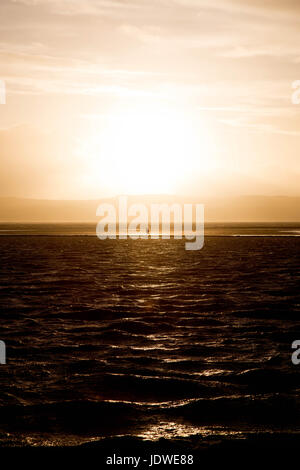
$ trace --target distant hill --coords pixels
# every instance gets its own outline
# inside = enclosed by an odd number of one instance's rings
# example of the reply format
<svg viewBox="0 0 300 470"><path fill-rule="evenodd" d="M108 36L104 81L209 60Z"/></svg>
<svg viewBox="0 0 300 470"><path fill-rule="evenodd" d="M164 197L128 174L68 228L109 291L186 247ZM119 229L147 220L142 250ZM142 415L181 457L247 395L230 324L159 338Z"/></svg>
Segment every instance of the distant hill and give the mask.
<svg viewBox="0 0 300 470"><path fill-rule="evenodd" d="M215 198L186 198L178 196L155 195L129 196L128 203L143 203L147 204L154 203L205 203L205 222L300 222L300 197L270 196L250 196ZM22 222L26 223L37 222L93 222L97 221L96 210L100 203L105 202L117 204L117 198L96 200L47 200L12 198L0 198L0 222Z"/></svg>

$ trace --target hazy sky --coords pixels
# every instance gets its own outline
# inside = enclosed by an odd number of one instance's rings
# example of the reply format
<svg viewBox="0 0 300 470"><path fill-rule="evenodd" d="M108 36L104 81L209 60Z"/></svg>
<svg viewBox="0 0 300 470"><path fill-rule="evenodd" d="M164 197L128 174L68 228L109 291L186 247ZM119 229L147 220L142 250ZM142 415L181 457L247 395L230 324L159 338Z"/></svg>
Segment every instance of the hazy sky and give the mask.
<svg viewBox="0 0 300 470"><path fill-rule="evenodd" d="M7 103L0 106L0 196L84 199L123 193L173 192L197 195L258 194L299 195L300 105L291 104L292 83L300 77L300 0L0 0L0 78L6 82Z"/></svg>

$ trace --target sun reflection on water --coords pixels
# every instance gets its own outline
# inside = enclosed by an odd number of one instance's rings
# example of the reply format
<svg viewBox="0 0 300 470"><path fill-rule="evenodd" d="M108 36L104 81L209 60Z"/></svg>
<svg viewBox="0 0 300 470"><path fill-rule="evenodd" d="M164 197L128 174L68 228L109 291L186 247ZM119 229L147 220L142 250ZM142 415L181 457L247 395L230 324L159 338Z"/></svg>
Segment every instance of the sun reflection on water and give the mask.
<svg viewBox="0 0 300 470"><path fill-rule="evenodd" d="M142 432L136 436L148 440L157 440L162 438L166 439L181 438L194 436L205 437L229 436L231 435L242 436L243 432L239 431L235 431L229 430L223 427L216 427L212 428L204 426L195 426L188 424L184 424L173 422L165 422L163 421L158 424L151 425Z"/></svg>

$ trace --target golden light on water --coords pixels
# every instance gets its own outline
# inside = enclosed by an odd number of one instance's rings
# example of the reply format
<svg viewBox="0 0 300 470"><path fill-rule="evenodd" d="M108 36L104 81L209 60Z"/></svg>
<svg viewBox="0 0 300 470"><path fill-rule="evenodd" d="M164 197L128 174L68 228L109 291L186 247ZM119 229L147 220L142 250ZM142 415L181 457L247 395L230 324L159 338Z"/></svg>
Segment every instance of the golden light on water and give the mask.
<svg viewBox="0 0 300 470"><path fill-rule="evenodd" d="M137 436L147 440L157 440L162 438L166 439L170 439L195 436L209 437L228 436L233 435L241 437L243 436L243 431L234 431L230 430L225 427L218 427L194 426L190 424L183 424L170 421L163 422L163 421L158 424L151 425L144 431Z"/></svg>

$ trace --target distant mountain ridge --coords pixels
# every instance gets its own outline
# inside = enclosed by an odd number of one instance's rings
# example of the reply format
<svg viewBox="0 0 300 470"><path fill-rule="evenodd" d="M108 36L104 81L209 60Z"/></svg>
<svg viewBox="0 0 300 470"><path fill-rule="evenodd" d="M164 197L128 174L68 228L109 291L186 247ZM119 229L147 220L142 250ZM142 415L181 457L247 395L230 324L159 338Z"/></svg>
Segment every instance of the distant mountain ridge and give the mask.
<svg viewBox="0 0 300 470"><path fill-rule="evenodd" d="M218 198L214 197L199 198L167 195L142 195L140 196L128 196L128 204L141 203L148 205L152 203L165 203L169 204L176 203L203 203L205 207L205 222L300 222L300 197L276 196L246 196ZM95 222L99 219L96 215L96 211L99 204L104 202L118 205L118 198L106 198L95 200L52 200L11 198L0 198L0 222L23 223L41 223Z"/></svg>

